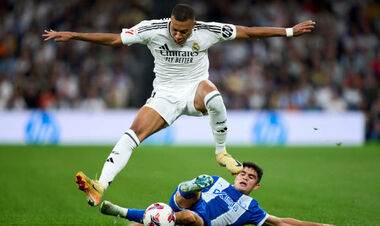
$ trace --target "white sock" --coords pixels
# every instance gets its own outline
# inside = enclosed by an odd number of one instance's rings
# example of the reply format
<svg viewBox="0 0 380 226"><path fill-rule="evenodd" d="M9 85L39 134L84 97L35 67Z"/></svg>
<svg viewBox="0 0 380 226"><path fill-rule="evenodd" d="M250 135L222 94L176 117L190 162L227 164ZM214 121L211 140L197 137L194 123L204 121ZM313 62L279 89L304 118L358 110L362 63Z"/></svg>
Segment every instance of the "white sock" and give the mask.
<svg viewBox="0 0 380 226"><path fill-rule="evenodd" d="M101 175L99 179L100 182L106 190L114 178L126 165L131 155L133 150L140 144L140 142L133 130L129 130L125 132L116 144L107 159L103 167Z"/></svg>
<svg viewBox="0 0 380 226"><path fill-rule="evenodd" d="M127 208L121 207L117 205L115 205L115 208L117 208L118 215L124 218L126 218L128 210Z"/></svg>
<svg viewBox="0 0 380 226"><path fill-rule="evenodd" d="M121 208L121 212L120 216L124 218L126 218L128 211L128 209L127 208L119 207Z"/></svg>
<svg viewBox="0 0 380 226"><path fill-rule="evenodd" d="M210 118L210 124L216 144L216 148L215 153L217 154L225 150L225 143L227 135L227 114L225 106L222 98L220 94L217 90L216 90L207 94L204 99L204 102Z"/></svg>

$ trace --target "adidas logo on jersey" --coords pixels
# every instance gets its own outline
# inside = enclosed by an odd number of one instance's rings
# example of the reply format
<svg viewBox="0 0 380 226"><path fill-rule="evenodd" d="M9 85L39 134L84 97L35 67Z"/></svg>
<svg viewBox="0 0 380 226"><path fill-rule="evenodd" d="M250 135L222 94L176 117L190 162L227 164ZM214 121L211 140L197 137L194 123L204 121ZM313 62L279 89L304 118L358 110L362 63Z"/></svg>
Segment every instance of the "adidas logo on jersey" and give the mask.
<svg viewBox="0 0 380 226"><path fill-rule="evenodd" d="M169 51L169 49L167 45L168 44L164 44L164 45L159 47L159 49L165 50Z"/></svg>

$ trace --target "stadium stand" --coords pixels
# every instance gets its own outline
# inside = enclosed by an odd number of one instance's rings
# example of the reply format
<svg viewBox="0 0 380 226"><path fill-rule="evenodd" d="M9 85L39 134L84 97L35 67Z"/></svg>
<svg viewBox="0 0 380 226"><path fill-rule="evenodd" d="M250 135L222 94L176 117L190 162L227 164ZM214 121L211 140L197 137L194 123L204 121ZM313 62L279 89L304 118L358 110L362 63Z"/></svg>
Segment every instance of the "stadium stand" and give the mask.
<svg viewBox="0 0 380 226"><path fill-rule="evenodd" d="M210 49L210 78L218 87L223 95L226 106L230 109L310 110L339 111L359 110L365 113L367 120L366 139L380 140L380 48L379 44L380 22L380 6L378 1L327 1L255 1L239 0L235 1L219 0L206 1L194 0L189 2L195 9L198 20L214 21L253 26L277 26L286 27L306 19L314 19L317 23L316 29L312 34L292 39L279 38L251 41L233 41ZM47 0L25 1L4 0L0 6L0 109L90 109L99 110L113 108L133 108L140 107L150 95L152 81L154 77L152 57L144 46L139 45L118 48L104 47L83 42L57 43L51 42L43 43L41 35L44 29L67 30L85 32L108 32L119 33L123 27L130 27L144 19L168 17L175 1L132 0L134 1Z"/></svg>

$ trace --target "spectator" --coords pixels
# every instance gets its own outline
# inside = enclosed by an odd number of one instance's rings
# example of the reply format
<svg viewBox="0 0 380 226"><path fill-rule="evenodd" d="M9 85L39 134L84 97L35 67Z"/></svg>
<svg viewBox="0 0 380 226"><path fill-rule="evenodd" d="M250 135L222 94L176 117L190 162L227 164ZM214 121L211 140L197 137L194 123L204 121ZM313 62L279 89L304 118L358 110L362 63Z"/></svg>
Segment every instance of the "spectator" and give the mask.
<svg viewBox="0 0 380 226"><path fill-rule="evenodd" d="M313 35L291 39L274 38L250 42L242 41L229 43L210 49L210 78L224 95L226 108L243 109L281 109L304 110L312 109L349 110L362 110L368 117L367 138L380 139L376 134L380 80L380 57L379 32L380 4L375 0L361 1L290 1L250 1L238 0L232 4L228 1L207 1L196 0L187 2L194 6L201 20L260 26L274 25L284 27L310 17L318 22ZM81 42L73 42L68 45L43 44L40 36L43 29L69 30L82 30L86 28L88 32L104 32L105 28L110 32L118 32L121 28L131 26L146 18L160 18L169 14L173 1L160 2L151 0L137 1L119 1L106 4L101 0L92 1L60 0L20 1L4 0L0 6L0 109L49 108L65 109L84 108L98 109L113 108L133 108L140 107L150 95L152 87L145 87L145 80L153 80L151 57L144 47L136 46L114 50ZM130 93L132 88L140 91Z"/></svg>

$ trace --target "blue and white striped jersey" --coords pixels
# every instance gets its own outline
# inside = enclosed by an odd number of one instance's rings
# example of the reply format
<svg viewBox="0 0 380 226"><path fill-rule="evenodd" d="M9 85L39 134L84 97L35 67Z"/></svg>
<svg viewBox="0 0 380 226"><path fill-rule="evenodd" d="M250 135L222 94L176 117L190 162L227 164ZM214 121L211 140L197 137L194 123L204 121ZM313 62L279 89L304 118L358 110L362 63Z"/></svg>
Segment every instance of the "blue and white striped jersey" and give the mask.
<svg viewBox="0 0 380 226"><path fill-rule="evenodd" d="M206 211L209 219L208 219L212 226L241 225L249 224L262 225L269 215L264 211L261 208L256 200L248 196L243 194L237 190L229 183L224 179L218 176L213 176L215 182L210 187L206 188L201 191L201 198L206 204Z"/></svg>

